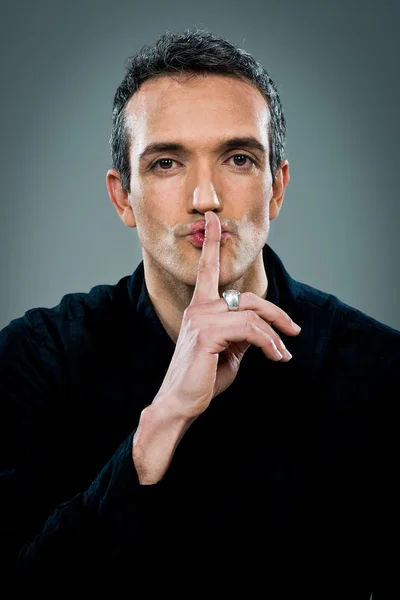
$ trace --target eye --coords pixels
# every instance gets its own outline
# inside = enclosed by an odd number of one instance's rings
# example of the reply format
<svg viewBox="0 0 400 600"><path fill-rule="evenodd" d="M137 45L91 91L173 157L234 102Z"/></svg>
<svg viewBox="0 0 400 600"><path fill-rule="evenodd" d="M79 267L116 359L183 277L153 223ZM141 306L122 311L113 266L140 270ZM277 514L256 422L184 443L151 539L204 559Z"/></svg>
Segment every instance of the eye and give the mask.
<svg viewBox="0 0 400 600"><path fill-rule="evenodd" d="M245 164L234 165L236 169L241 170L249 170L256 164L256 160L245 154L235 154L228 158L227 161L234 159L239 159L239 162ZM157 170L166 171L171 170L172 164L173 163L179 164L175 160L166 157L157 160L151 167L150 170ZM251 161L249 166L248 161Z"/></svg>
<svg viewBox="0 0 400 600"><path fill-rule="evenodd" d="M158 160L152 165L151 170L155 169L157 165L160 165L161 169L162 170L167 171L165 170L170 170L170 166L172 165L168 164L167 165L164 163L172 163L177 162L172 159L168 158L163 158ZM168 168L163 168L166 167Z"/></svg>
<svg viewBox="0 0 400 600"><path fill-rule="evenodd" d="M250 168L257 163L256 162L255 160L249 156L245 154L236 154L232 156L227 160L233 159L231 158L238 159L239 157L239 161L242 162L244 158L244 160L250 161ZM248 168L246 169L242 168L246 165L240 164L238 165L234 165L241 170L248 170Z"/></svg>

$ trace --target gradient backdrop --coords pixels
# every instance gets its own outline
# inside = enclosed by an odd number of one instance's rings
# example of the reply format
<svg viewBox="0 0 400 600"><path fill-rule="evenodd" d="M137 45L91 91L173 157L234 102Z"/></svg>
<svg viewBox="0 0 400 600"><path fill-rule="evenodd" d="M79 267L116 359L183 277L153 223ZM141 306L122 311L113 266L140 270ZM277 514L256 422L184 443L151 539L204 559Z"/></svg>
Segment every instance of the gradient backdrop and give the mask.
<svg viewBox="0 0 400 600"><path fill-rule="evenodd" d="M294 278L326 291L396 329L400 329L399 261L400 257L398 174L399 107L400 3L388 0L378 2L286 0L282 3L267 0L179 2L111 0L37 0L1 1L0 26L1 61L0 136L2 174L0 220L0 328L34 306L55 306L66 292L85 292L98 283L115 283L122 277L133 272L142 257L136 231L124 227L108 197L104 179L110 164L109 139L113 95L124 75L124 61L144 44L151 42L166 29L177 31L197 25L224 36L253 54L268 69L279 87L288 124L287 156L292 177L279 218L272 222L269 242Z"/></svg>

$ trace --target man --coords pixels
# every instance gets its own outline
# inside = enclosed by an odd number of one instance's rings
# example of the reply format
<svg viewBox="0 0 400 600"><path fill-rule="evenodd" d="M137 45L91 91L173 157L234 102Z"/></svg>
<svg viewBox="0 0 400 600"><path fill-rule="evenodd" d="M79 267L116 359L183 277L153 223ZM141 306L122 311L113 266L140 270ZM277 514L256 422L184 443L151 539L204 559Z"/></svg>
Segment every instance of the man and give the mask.
<svg viewBox="0 0 400 600"><path fill-rule="evenodd" d="M68 294L55 309L36 308L10 323L1 333L1 379L4 501L2 535L8 566L22 580L37 576L112 573L157 566L207 545L207 558L212 551L232 552L237 561L230 564L230 584L237 580L231 564L245 564L250 554L252 567L243 574L259 581L265 576L254 567L256 558L269 564L268 579L277 565L291 574L297 562L306 586L324 566L330 578L322 581L318 597L326 599L338 583L353 574L354 586L341 590L340 598L369 598L374 585L382 585L382 566L378 559L387 548L395 512L394 410L399 380L400 333L326 293L292 279L267 241L271 221L278 216L289 180L289 166L284 157L285 122L277 89L268 74L251 56L212 33L197 30L176 34L166 33L131 59L125 78L115 94L111 146L114 166L107 172L107 191L120 217L128 227L136 227L143 250L143 263L115 285L96 286L87 294Z"/></svg>

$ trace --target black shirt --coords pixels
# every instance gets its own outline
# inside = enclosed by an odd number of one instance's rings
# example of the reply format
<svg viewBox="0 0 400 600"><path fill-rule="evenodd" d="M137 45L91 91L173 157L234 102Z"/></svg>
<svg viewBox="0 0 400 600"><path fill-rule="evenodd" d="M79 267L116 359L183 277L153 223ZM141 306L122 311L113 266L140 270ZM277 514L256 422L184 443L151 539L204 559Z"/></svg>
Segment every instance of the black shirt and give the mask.
<svg viewBox="0 0 400 600"><path fill-rule="evenodd" d="M155 485L140 486L131 456L132 437L143 409L150 404L161 386L175 347L158 319L147 292L142 262L131 276L124 277L115 285L98 285L88 293L68 293L55 308L32 308L0 332L1 462L2 509L1 536L5 570L22 580L41 575L113 572L128 564L132 570L155 564L173 540L186 555L205 543L210 552L230 553L243 568L249 558L254 579L266 578L254 567L256 559L283 567L287 574L296 569L306 578L316 579L316 569L327 569L320 598L327 598L328 591L352 573L355 584L349 597L369 599L372 590L389 584L393 540L397 544L398 422L396 416L399 397L400 332L370 317L333 296L293 279L271 247L266 244L263 251L268 281L267 300L282 308L303 330L295 338L277 331L293 357L288 363L272 362L254 345L246 352L236 379L189 428L180 443L164 479ZM235 581L234 571L230 570L229 582Z"/></svg>

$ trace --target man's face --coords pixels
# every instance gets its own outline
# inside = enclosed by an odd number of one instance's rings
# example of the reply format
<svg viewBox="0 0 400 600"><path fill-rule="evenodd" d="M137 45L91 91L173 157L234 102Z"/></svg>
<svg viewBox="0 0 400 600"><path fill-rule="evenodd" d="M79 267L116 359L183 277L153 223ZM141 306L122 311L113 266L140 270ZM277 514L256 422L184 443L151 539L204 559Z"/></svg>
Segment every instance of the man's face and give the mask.
<svg viewBox="0 0 400 600"><path fill-rule="evenodd" d="M213 209L228 233L221 242L220 285L226 285L243 277L259 255L268 237L269 223L279 213L279 205L273 202L272 176L270 171L268 135L269 111L266 101L256 88L238 79L215 75L201 75L190 79L176 79L166 76L146 81L127 105L128 125L131 142L130 156L131 174L129 201L131 214L125 213L123 219L128 226L136 226L145 261L148 267L188 285L195 285L197 269L202 247L189 235L191 225L203 221L205 212ZM157 143L181 144L181 149L160 150L141 156L148 146ZM238 142L231 146L224 146L225 142L236 138L256 138L259 147Z"/></svg>

